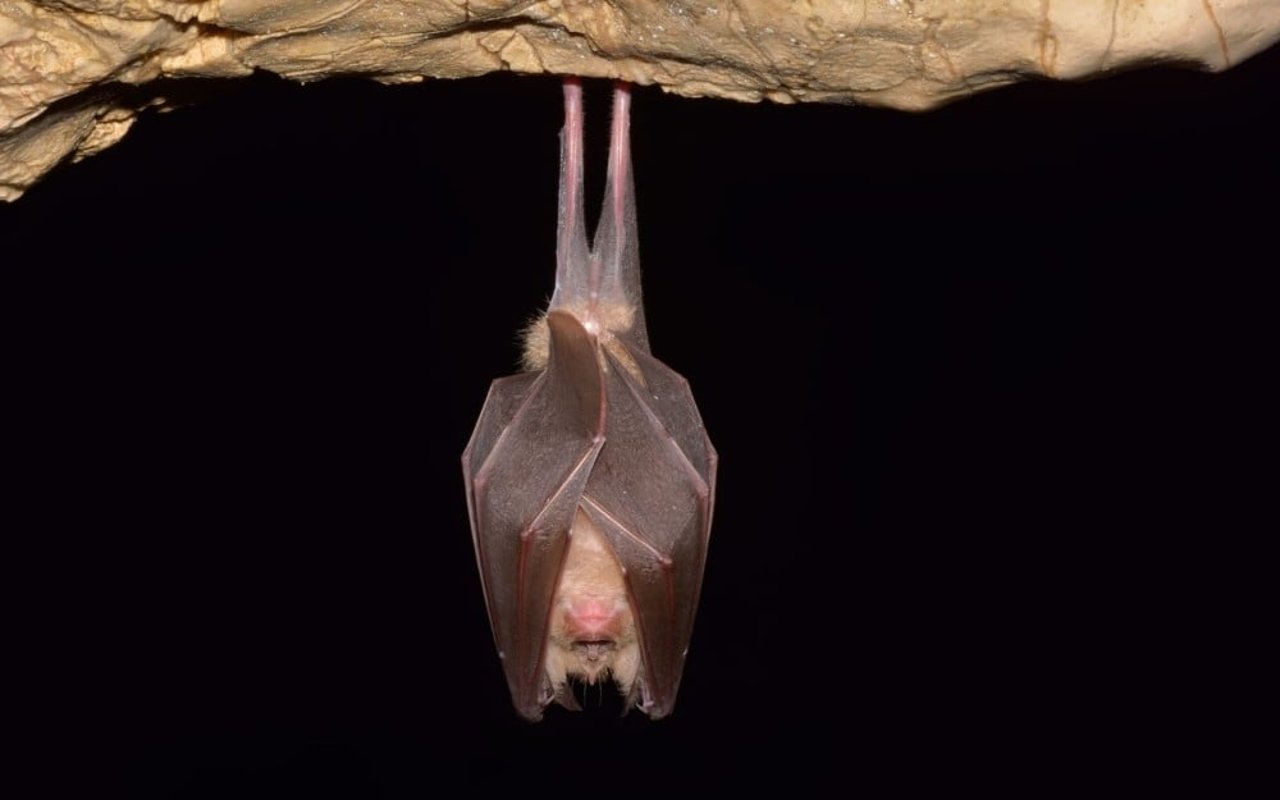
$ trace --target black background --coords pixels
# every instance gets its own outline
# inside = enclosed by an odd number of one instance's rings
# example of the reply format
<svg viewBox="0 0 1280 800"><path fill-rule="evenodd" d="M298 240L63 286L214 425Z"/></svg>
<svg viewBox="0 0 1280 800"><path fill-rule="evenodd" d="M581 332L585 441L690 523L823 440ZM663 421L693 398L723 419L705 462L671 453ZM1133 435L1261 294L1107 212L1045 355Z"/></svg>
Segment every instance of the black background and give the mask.
<svg viewBox="0 0 1280 800"><path fill-rule="evenodd" d="M488 629L470 542L458 459L492 378L515 370L517 330L547 297L552 283L560 95L557 80L506 76L390 88L351 79L300 86L269 77L169 86L192 106L144 117L121 144L79 165L62 167L1 214L23 372L8 388L25 406L14 425L37 441L21 467L41 510L27 537L53 550L57 570L27 602L47 644L37 662L53 684L46 721L60 745L51 767L143 797L422 796L446 788L629 794L801 786L834 779L846 789L1093 787L1098 767L1137 759L1170 669L1147 651L1184 602L1162 592L1168 555L1206 504L1241 392L1229 353L1245 349L1259 273L1275 260L1279 53L1274 49L1220 76L1160 68L1079 84L1028 83L919 115L865 108L747 105L636 92L633 126L645 291L654 352L689 378L721 458L720 495L700 614L675 715L659 724L603 707L527 725L512 712ZM602 192L608 88L588 86L590 206Z"/></svg>

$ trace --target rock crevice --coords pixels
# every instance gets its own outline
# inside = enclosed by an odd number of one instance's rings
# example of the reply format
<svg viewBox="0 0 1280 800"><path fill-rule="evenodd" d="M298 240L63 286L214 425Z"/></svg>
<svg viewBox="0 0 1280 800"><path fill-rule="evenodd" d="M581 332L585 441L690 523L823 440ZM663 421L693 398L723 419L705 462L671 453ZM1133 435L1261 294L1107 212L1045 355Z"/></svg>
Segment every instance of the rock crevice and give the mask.
<svg viewBox="0 0 1280 800"><path fill-rule="evenodd" d="M142 102L101 88L145 84L160 78L244 76L259 69L306 82L334 75L363 75L387 83L467 77L498 71L621 78L688 96L713 96L745 101L856 103L920 111L980 91L1029 78L1074 79L1146 64L1181 63L1218 71L1246 59L1280 39L1280 4L1263 0L962 0L701 0L253 0L0 0L0 199L13 199L62 159L98 151L123 136Z"/></svg>

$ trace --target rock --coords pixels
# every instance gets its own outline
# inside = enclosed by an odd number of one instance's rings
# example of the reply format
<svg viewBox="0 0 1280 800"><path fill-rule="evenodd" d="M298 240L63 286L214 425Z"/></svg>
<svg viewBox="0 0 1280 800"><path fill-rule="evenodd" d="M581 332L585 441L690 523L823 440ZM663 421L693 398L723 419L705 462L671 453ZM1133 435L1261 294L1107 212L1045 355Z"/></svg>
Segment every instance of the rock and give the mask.
<svg viewBox="0 0 1280 800"><path fill-rule="evenodd" d="M688 96L713 96L745 101L848 103L921 110L992 88L1028 79L1077 79L1155 63L1191 64L1210 70L1227 69L1280 39L1280 3L1252 0L815 0L800 4L782 0L416 0L283 0L274 3L257 0L8 0L0 3L0 199L13 200L64 158L90 155L122 138L141 107L165 102L142 85L159 78L232 77L263 70L301 81L356 74L389 83L468 77L501 70L621 78Z"/></svg>

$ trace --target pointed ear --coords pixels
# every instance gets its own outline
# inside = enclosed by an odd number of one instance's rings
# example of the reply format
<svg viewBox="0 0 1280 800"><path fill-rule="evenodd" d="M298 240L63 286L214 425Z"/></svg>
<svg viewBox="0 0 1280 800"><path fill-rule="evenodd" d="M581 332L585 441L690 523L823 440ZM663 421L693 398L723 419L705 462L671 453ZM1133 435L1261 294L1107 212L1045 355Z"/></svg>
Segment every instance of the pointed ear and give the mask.
<svg viewBox="0 0 1280 800"><path fill-rule="evenodd" d="M581 711L582 707L577 701L574 695L570 684L565 682L556 693L554 700L557 704L566 709L572 711Z"/></svg>

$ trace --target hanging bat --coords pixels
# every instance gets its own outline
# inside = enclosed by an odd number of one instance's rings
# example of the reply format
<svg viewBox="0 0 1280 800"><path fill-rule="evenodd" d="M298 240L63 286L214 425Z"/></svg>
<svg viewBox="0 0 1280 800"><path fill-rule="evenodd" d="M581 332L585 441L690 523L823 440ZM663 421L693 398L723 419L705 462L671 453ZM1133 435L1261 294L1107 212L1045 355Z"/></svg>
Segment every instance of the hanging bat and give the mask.
<svg viewBox="0 0 1280 800"><path fill-rule="evenodd" d="M642 306L629 140L630 86L616 84L605 201L592 248L588 247L583 211L582 85L573 77L564 81L565 125L562 132L556 284L547 312L526 331L525 373L494 380L462 460L472 533L491 626L516 710L534 721L552 701L577 710L570 679L592 684L611 679L622 693L626 710L636 705L653 720L670 714L677 694L698 601L711 524L717 459L685 379L651 356Z"/></svg>

